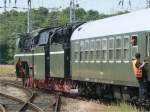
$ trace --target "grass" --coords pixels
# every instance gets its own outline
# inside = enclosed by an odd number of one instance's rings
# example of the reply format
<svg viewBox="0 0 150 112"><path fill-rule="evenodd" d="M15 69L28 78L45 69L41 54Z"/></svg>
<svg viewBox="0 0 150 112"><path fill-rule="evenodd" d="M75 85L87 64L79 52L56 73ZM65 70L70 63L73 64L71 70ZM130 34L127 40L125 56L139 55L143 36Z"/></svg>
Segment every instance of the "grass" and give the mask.
<svg viewBox="0 0 150 112"><path fill-rule="evenodd" d="M124 102L116 104L112 104L112 107L110 108L110 112L112 111L113 112L139 112L139 111L135 106L128 104Z"/></svg>
<svg viewBox="0 0 150 112"><path fill-rule="evenodd" d="M14 65L0 65L0 76L5 75L14 75L15 73L15 69Z"/></svg>

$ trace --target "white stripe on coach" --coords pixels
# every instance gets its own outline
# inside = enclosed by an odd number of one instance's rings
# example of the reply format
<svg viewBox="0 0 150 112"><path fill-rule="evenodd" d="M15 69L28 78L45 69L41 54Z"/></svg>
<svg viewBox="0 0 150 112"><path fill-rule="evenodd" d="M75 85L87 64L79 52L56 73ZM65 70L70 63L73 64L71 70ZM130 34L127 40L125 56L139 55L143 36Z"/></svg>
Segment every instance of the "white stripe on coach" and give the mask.
<svg viewBox="0 0 150 112"><path fill-rule="evenodd" d="M46 54L44 53L36 53L32 54L15 54L14 57L25 56L34 56L32 55L37 56L41 56ZM64 54L64 51L58 51L56 52L50 52L50 54Z"/></svg>

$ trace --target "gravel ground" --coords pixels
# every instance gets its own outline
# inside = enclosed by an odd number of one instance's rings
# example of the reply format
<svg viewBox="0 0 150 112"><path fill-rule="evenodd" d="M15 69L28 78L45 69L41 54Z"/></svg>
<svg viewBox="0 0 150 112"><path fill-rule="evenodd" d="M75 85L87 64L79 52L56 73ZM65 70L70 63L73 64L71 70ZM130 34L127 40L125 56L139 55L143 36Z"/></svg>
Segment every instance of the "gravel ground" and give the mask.
<svg viewBox="0 0 150 112"><path fill-rule="evenodd" d="M53 110L54 96L55 95L52 95L38 91L36 92L37 94L33 102L33 103L42 109L46 112L52 112Z"/></svg>
<svg viewBox="0 0 150 112"><path fill-rule="evenodd" d="M92 101L85 101L74 99L68 98L64 98L63 96L62 100L62 104L61 109L62 112L106 112L110 110L110 106L102 104L97 103Z"/></svg>
<svg viewBox="0 0 150 112"><path fill-rule="evenodd" d="M25 101L28 99L28 95L23 91L20 90L20 89L6 85L1 85L0 83L0 90L2 93L10 95L16 97Z"/></svg>

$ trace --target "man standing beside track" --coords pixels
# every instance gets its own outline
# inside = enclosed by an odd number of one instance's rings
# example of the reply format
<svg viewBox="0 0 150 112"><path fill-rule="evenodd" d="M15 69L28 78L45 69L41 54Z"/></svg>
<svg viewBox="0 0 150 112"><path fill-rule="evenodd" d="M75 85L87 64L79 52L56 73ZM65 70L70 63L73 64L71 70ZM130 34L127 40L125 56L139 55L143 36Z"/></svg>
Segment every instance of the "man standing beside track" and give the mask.
<svg viewBox="0 0 150 112"><path fill-rule="evenodd" d="M24 81L25 71L23 68L22 63L20 58L19 58L16 64L16 76L18 81L18 78L22 78L23 85L24 85Z"/></svg>
<svg viewBox="0 0 150 112"><path fill-rule="evenodd" d="M140 58L141 57L140 53L136 53L135 55L135 59L133 59L132 64L133 64L133 68L135 76L138 81L139 85L139 100L143 100L146 96L147 88L147 78L146 73L144 69L145 62L141 63Z"/></svg>

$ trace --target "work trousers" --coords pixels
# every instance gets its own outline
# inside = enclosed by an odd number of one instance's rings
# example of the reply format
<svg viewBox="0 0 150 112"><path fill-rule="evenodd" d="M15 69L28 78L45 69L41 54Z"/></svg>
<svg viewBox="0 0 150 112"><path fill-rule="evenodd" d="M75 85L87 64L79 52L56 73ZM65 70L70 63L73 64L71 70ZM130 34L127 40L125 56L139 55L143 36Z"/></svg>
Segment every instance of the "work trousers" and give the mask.
<svg viewBox="0 0 150 112"><path fill-rule="evenodd" d="M147 80L143 78L138 78L139 88L139 98L142 99L146 97L147 89Z"/></svg>

